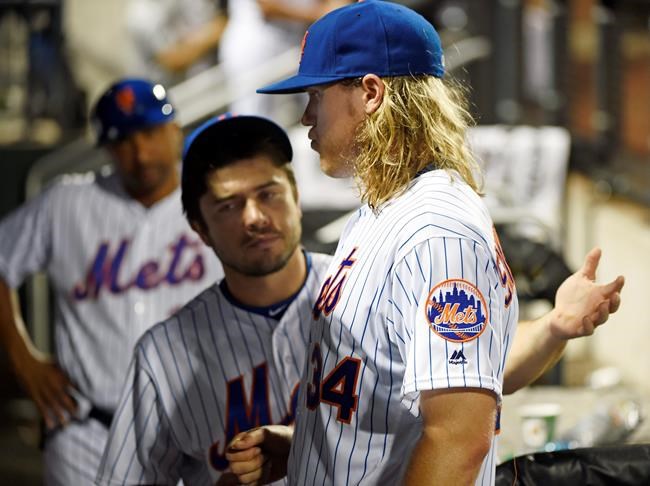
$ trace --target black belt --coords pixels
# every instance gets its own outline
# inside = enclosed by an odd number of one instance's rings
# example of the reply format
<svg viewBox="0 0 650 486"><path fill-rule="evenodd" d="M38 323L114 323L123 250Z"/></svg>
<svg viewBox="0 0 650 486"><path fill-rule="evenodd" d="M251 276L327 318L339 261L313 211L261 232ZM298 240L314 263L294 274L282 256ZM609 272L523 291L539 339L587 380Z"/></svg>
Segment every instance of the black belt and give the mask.
<svg viewBox="0 0 650 486"><path fill-rule="evenodd" d="M90 410L88 417L96 420L102 424L109 430L113 419L113 413L103 410L93 406Z"/></svg>

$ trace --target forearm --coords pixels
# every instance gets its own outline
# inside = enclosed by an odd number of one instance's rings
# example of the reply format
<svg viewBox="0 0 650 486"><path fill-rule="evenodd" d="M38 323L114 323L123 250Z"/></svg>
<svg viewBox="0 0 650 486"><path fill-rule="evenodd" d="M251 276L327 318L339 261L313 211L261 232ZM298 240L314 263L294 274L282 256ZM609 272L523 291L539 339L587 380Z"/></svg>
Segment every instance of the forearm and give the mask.
<svg viewBox="0 0 650 486"><path fill-rule="evenodd" d="M553 336L551 329L552 320L556 318L553 310L535 321L524 321L519 323L511 349L506 362L503 393L510 394L531 383L558 362L566 346L567 340Z"/></svg>
<svg viewBox="0 0 650 486"><path fill-rule="evenodd" d="M0 278L0 342L5 349L12 363L14 363L27 354L33 354L38 352L35 347L26 329L21 315L16 292L8 286L4 280Z"/></svg>
<svg viewBox="0 0 650 486"><path fill-rule="evenodd" d="M424 430L421 438L413 451L404 481L404 486L441 485L447 484L462 485L470 485L474 483L486 452L483 447L476 447L476 443L483 441L473 441L471 437L459 437L450 429L445 429L441 427L429 427Z"/></svg>
<svg viewBox="0 0 650 486"><path fill-rule="evenodd" d="M343 0L327 0L319 2L311 6L300 7L287 5L285 0L268 0L260 2L264 11L268 13L268 17L277 20L286 20L311 24L330 11L349 3L349 1Z"/></svg>
<svg viewBox="0 0 650 486"><path fill-rule="evenodd" d="M481 389L453 389L422 392L420 398L420 410L423 422L422 435L411 455L404 481L405 486L450 484L467 485L474 483L486 455L490 450L495 426L496 398L492 391Z"/></svg>
<svg viewBox="0 0 650 486"><path fill-rule="evenodd" d="M156 58L159 63L171 72L179 72L188 68L193 64L212 50L216 48L227 23L227 19L221 15L216 17L206 24L191 34L174 45L168 47L157 54Z"/></svg>

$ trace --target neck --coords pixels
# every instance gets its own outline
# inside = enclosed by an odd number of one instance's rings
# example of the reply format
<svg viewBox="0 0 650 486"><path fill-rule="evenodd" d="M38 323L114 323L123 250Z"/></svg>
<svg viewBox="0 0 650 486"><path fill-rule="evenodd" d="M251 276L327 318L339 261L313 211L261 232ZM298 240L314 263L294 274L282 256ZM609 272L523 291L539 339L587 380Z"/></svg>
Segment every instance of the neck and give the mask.
<svg viewBox="0 0 650 486"><path fill-rule="evenodd" d="M154 190L141 194L130 193L130 196L144 206L144 207L149 208L172 193L179 185L179 179L177 174L175 174L162 185Z"/></svg>
<svg viewBox="0 0 650 486"><path fill-rule="evenodd" d="M241 303L253 307L266 307L286 299L298 292L305 280L307 272L305 258L300 247L297 247L285 266L276 272L262 277L244 275L224 266L225 279L231 294Z"/></svg>

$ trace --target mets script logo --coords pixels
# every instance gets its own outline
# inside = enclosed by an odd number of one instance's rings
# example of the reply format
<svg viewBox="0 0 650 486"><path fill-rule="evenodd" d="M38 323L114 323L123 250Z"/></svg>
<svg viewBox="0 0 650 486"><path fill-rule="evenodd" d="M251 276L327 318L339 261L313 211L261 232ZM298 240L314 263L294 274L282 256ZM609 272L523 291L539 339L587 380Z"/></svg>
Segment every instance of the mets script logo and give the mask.
<svg viewBox="0 0 650 486"><path fill-rule="evenodd" d="M205 273L205 265L203 260L202 245L199 240L191 239L182 233L178 240L168 246L168 256L161 255L157 258L146 261L133 273L125 275L126 269L132 267L128 255L132 240L126 239L121 240L116 250L109 241L102 242L96 252L94 259L89 265L85 277L76 283L72 291L73 298L78 301L98 299L104 289L113 294L121 294L132 288L138 288L146 291L164 284L172 286L178 285L186 281L200 281Z"/></svg>
<svg viewBox="0 0 650 486"><path fill-rule="evenodd" d="M341 262L335 276L328 276L323 285L313 309L312 314L315 320L319 318L321 314L328 315L334 310L340 299L343 286L347 278L349 270L356 261L352 258L358 248L355 247Z"/></svg>
<svg viewBox="0 0 650 486"><path fill-rule="evenodd" d="M485 330L488 320L488 312L485 300L480 291L471 283L462 279L449 279L438 284L431 290L427 299L425 310L427 319L432 330L442 338L452 342L466 342L475 339Z"/></svg>

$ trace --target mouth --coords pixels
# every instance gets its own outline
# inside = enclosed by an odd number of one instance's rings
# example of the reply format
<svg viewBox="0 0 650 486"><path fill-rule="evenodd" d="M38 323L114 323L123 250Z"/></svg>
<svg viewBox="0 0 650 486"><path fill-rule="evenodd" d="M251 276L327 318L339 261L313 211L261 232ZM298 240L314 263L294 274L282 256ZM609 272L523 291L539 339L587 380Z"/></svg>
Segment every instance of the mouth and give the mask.
<svg viewBox="0 0 650 486"><path fill-rule="evenodd" d="M314 134L313 127L308 133L308 137L311 142L310 145L312 149L317 150L318 145L318 141L316 139L315 132Z"/></svg>
<svg viewBox="0 0 650 486"><path fill-rule="evenodd" d="M248 248L259 249L263 249L272 246L277 241L281 239L280 235L276 233L266 233L264 234L256 235L249 238L245 241L244 247Z"/></svg>

